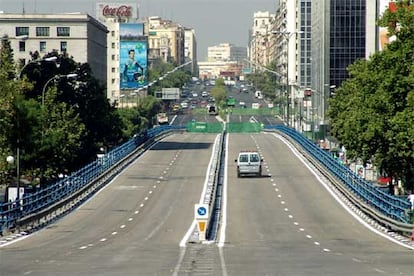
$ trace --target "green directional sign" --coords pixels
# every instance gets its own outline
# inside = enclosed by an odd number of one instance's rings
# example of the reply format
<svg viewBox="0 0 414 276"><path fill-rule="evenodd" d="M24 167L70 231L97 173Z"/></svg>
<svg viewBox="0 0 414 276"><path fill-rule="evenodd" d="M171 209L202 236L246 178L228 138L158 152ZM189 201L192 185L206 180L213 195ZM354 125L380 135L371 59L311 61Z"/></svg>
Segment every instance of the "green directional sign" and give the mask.
<svg viewBox="0 0 414 276"><path fill-rule="evenodd" d="M243 74L251 74L251 68L243 68L242 70Z"/></svg>

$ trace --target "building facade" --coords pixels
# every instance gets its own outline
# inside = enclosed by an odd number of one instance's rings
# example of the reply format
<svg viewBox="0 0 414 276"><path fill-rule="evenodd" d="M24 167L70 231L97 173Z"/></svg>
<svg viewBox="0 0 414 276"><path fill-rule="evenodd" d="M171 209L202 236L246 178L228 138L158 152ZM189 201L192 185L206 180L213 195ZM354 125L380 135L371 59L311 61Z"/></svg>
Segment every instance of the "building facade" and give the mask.
<svg viewBox="0 0 414 276"><path fill-rule="evenodd" d="M127 89L121 90L121 75L122 71L121 66L121 58L120 54L121 48L121 38L120 28L121 24L134 23L139 23L138 16L138 7L137 5L117 3L116 4L110 3L102 3L96 3L96 13L95 17L103 24L107 27L108 31L107 40L107 53L106 57L107 61L107 67L105 68L107 76L107 81L106 85L107 91L107 97L111 103L119 102L119 106L130 99L135 89ZM132 101L135 103L138 101L134 100Z"/></svg>
<svg viewBox="0 0 414 276"><path fill-rule="evenodd" d="M274 57L271 53L274 48L271 41L273 36L272 32L274 28L275 14L273 14L268 11L259 11L254 13L253 18L253 25L250 30L249 49L249 59L251 64L255 64L263 66L268 66ZM260 66L253 68L256 70L260 70Z"/></svg>
<svg viewBox="0 0 414 276"><path fill-rule="evenodd" d="M243 62L243 60L247 58L247 47L241 47L228 43L221 43L221 44L213 46L208 47L208 51L207 56L208 61L230 61Z"/></svg>
<svg viewBox="0 0 414 276"><path fill-rule="evenodd" d="M199 74L199 79L214 79L222 77L226 79L229 75L233 78L237 78L241 75L242 69L242 65L235 61L222 61L218 60L216 61L210 61L198 62Z"/></svg>
<svg viewBox="0 0 414 276"><path fill-rule="evenodd" d="M93 75L105 85L107 78L106 69L107 65L106 56L107 41L106 40L108 30L105 26L89 15L80 13L72 14L12 14L0 13L0 36L8 36L14 51L14 57L16 62L22 65L26 64L31 59L30 52L39 52L41 56L55 50L60 53L66 53L70 56L77 62L89 64L92 70Z"/></svg>
<svg viewBox="0 0 414 276"><path fill-rule="evenodd" d="M158 16L152 16L154 17L149 17L145 20L147 24L148 28L149 54L149 59L162 58L166 62L176 62L177 64L181 64L185 63L185 27L177 23L170 20L165 20Z"/></svg>
<svg viewBox="0 0 414 276"><path fill-rule="evenodd" d="M347 67L358 59L366 57L366 53L367 7L375 10L375 5L367 6L367 0L351 0L346 2L339 0L323 0L312 2L312 87L315 128L323 130L329 123L326 114L328 107L328 101L333 88L341 86L342 81L348 78Z"/></svg>
<svg viewBox="0 0 414 276"><path fill-rule="evenodd" d="M197 58L197 41L196 39L195 30L191 28L185 28L184 50L184 52L185 62L192 61L191 66L190 64L189 69L195 77L198 75Z"/></svg>
<svg viewBox="0 0 414 276"><path fill-rule="evenodd" d="M202 62L198 62L199 74L200 79L213 79L221 77L227 80L233 80L238 79L241 74L243 61L247 59L247 47L241 47L228 43L221 43L221 44L208 47L208 54L207 61Z"/></svg>

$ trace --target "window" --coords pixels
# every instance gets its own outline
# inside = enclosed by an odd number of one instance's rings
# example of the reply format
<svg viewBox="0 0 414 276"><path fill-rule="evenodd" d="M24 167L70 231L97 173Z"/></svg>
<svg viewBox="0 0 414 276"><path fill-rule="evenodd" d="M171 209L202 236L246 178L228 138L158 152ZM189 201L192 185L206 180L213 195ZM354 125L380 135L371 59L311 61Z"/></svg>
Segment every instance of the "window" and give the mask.
<svg viewBox="0 0 414 276"><path fill-rule="evenodd" d="M25 41L19 41L19 51L21 52L25 52Z"/></svg>
<svg viewBox="0 0 414 276"><path fill-rule="evenodd" d="M115 49L115 43L113 41L111 44L112 49Z"/></svg>
<svg viewBox="0 0 414 276"><path fill-rule="evenodd" d="M49 36L50 34L49 27L36 27L36 36Z"/></svg>
<svg viewBox="0 0 414 276"><path fill-rule="evenodd" d="M16 27L16 36L20 36L27 35L28 37L29 33L29 27Z"/></svg>
<svg viewBox="0 0 414 276"><path fill-rule="evenodd" d="M259 162L259 160L260 160L258 155L254 154L250 155L250 162Z"/></svg>
<svg viewBox="0 0 414 276"><path fill-rule="evenodd" d="M115 60L115 55L112 55L111 58L113 60Z"/></svg>
<svg viewBox="0 0 414 276"><path fill-rule="evenodd" d="M19 59L18 62L21 68L22 67L26 65L26 61L23 57L22 59Z"/></svg>
<svg viewBox="0 0 414 276"><path fill-rule="evenodd" d="M60 44L60 51L62 52L66 52L67 50L67 41L61 41Z"/></svg>
<svg viewBox="0 0 414 276"><path fill-rule="evenodd" d="M57 36L62 36L69 37L70 35L70 27L57 27Z"/></svg>
<svg viewBox="0 0 414 276"><path fill-rule="evenodd" d="M114 37L115 35L115 31L111 31L111 36Z"/></svg>
<svg viewBox="0 0 414 276"><path fill-rule="evenodd" d="M111 69L112 73L115 73L115 68L113 66Z"/></svg>
<svg viewBox="0 0 414 276"><path fill-rule="evenodd" d="M40 41L39 48L40 52L46 52L46 42L44 41Z"/></svg>
<svg viewBox="0 0 414 276"><path fill-rule="evenodd" d="M240 155L239 162L248 162L248 155Z"/></svg>

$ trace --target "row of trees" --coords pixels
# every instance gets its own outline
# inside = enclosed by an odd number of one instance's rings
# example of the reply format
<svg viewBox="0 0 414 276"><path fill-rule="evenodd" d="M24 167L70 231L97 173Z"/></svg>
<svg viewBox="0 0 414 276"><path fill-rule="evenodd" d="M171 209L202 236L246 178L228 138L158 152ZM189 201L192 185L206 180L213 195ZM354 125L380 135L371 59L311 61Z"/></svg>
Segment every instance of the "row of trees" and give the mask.
<svg viewBox="0 0 414 276"><path fill-rule="evenodd" d="M328 115L330 119L331 132L347 149L347 156L351 158L361 158L364 164L371 162L379 168L382 175L402 180L406 189L414 192L414 12L414 4L410 4L410 1L399 1L397 12L386 11L380 22L382 26L389 28L390 35L396 35L396 40L388 45L386 49L371 56L368 60L362 59L348 67L349 77L340 87L335 90L335 95L330 99Z"/></svg>
<svg viewBox="0 0 414 276"><path fill-rule="evenodd" d="M0 172L4 173L16 168L16 164L12 166L6 162L6 157L10 155L15 156L18 148L20 152L20 160L21 175L35 184L46 185L54 180L60 174L67 174L80 168L95 159L101 148L110 149L123 143L134 134L152 126L152 118L161 110L161 101L151 96L144 98L136 108L125 109L117 108L117 103L109 103L105 93L105 87L94 78L88 63L80 64L67 55L51 52L41 58L37 52L32 54L32 60L24 66L19 68L14 62L13 51L8 40L5 36L1 41L0 58ZM167 65L160 61L156 61L156 69L150 70L150 80L156 78L174 65ZM177 71L181 84L185 83L183 75L188 75ZM49 57L54 57L54 62L47 62ZM4 175L0 179L6 181ZM70 76L77 76L71 80Z"/></svg>

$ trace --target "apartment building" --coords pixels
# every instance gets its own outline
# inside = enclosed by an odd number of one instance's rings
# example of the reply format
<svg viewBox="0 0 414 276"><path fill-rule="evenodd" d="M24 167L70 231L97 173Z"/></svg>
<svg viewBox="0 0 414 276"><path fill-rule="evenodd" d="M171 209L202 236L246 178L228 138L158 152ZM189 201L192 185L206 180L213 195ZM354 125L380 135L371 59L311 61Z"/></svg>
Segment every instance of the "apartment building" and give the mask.
<svg viewBox="0 0 414 276"><path fill-rule="evenodd" d="M107 65L106 59L107 53L106 51L107 43L106 39L108 30L105 26L94 18L87 14L78 13L64 14L14 14L0 13L0 35L8 37L14 52L14 56L16 63L25 64L31 59L30 52L38 51L41 56L54 50L60 53L66 53L74 58L75 61L89 64L95 77L105 84L107 79L106 69Z"/></svg>
<svg viewBox="0 0 414 276"><path fill-rule="evenodd" d="M234 79L241 75L242 68L241 64L235 61L224 61L218 60L216 61L208 61L198 62L199 72L199 79L215 79L220 77L227 78L231 75Z"/></svg>
<svg viewBox="0 0 414 276"><path fill-rule="evenodd" d="M178 64L183 64L185 61L185 27L177 23L170 20L165 20L158 16L153 16L146 19L146 21L148 28L149 55L149 59L155 59L160 57L166 62L175 62Z"/></svg>
<svg viewBox="0 0 414 276"><path fill-rule="evenodd" d="M185 28L184 50L184 52L185 62L192 61L191 65L189 66L189 70L191 71L194 76L198 75L197 56L197 42L195 32L195 30L191 28Z"/></svg>
<svg viewBox="0 0 414 276"><path fill-rule="evenodd" d="M254 13L253 18L253 23L252 27L250 31L249 46L249 59L252 64L256 64L255 70L260 70L260 67L269 65L273 58L271 54L274 48L272 46L272 31L274 30L275 14L273 14L268 11L259 11Z"/></svg>
<svg viewBox="0 0 414 276"><path fill-rule="evenodd" d="M242 64L245 59L247 59L247 47L242 47L236 46L230 43L221 43L221 44L208 47L207 61L202 62L198 62L199 71L199 75L201 79L222 77L225 78L237 78L241 75L242 69Z"/></svg>
<svg viewBox="0 0 414 276"><path fill-rule="evenodd" d="M207 57L208 61L232 61L243 62L243 60L247 58L247 47L241 47L228 43L221 43L221 44L208 47L207 50Z"/></svg>

